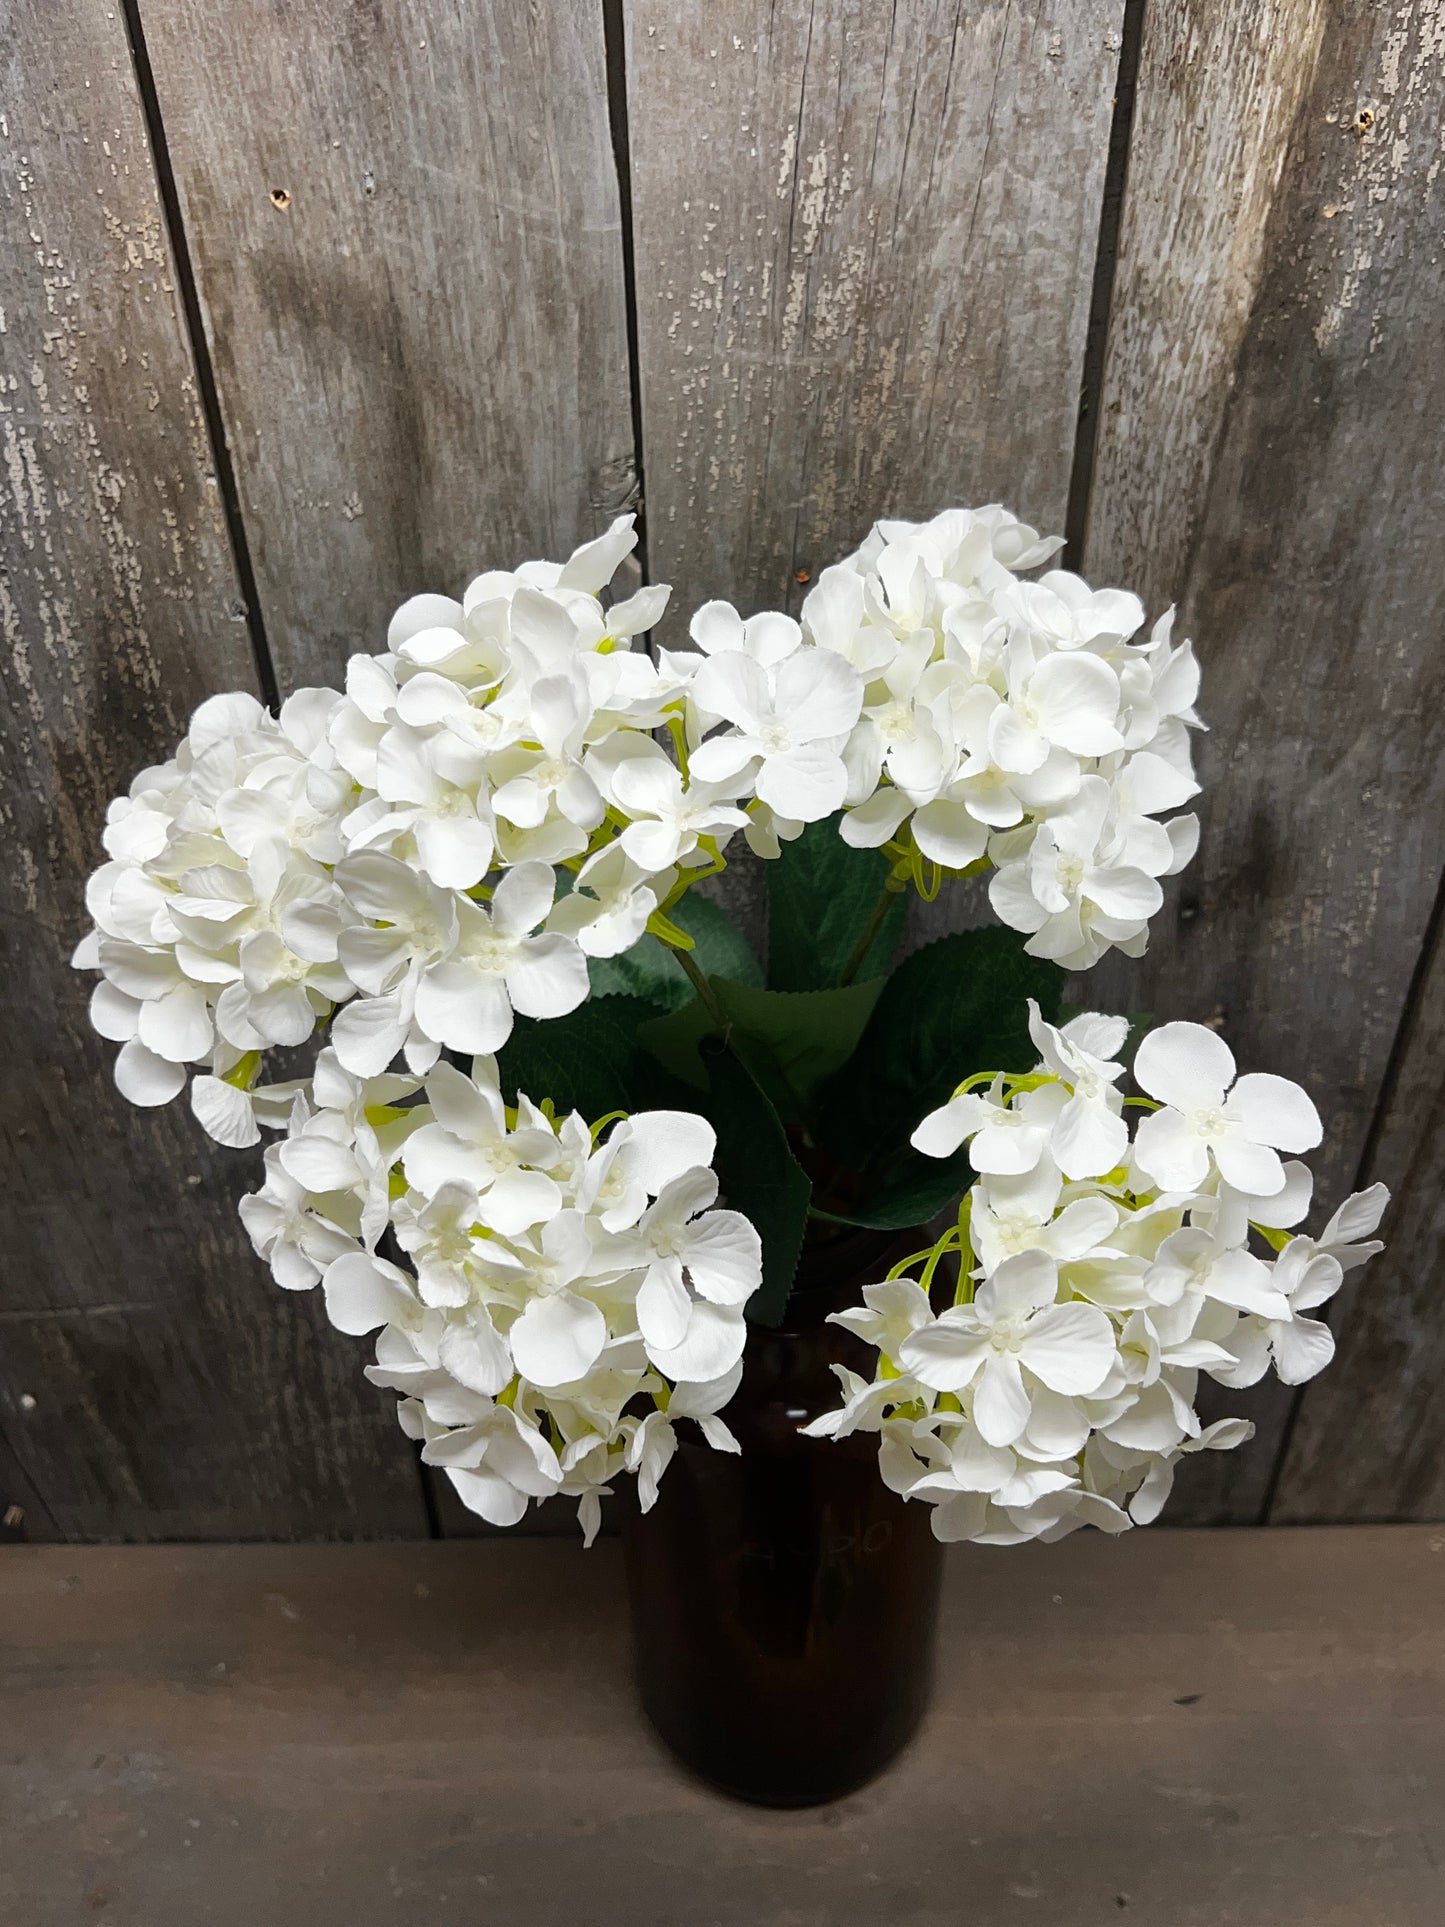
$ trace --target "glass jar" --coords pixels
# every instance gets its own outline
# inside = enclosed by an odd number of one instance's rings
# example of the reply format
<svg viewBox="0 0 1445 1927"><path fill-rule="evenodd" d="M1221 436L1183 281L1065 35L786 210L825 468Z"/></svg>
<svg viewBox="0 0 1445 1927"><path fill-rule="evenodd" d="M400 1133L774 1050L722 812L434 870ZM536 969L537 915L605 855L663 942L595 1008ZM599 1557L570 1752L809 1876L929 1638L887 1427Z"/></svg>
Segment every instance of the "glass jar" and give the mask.
<svg viewBox="0 0 1445 1927"><path fill-rule="evenodd" d="M722 1415L743 1449L726 1455L684 1436L647 1515L630 1502L623 1525L637 1677L643 1706L661 1737L688 1766L731 1795L768 1805L803 1806L835 1799L876 1775L911 1737L930 1691L942 1549L931 1533L931 1506L904 1503L878 1476L878 1434L861 1432L841 1442L801 1437L799 1428L840 1401L834 1361L871 1377L874 1351L826 1318L861 1301L861 1286L881 1278L891 1262L928 1240L923 1232L851 1234L805 1251L784 1329L750 1328L741 1385Z"/></svg>

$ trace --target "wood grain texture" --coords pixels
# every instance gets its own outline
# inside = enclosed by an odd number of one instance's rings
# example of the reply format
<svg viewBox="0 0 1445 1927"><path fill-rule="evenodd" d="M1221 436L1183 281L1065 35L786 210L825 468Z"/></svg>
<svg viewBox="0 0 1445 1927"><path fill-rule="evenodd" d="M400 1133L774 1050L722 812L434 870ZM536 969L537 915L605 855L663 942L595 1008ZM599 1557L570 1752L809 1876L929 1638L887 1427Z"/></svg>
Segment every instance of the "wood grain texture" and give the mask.
<svg viewBox="0 0 1445 1927"><path fill-rule="evenodd" d="M105 803L139 768L170 751L193 704L214 689L253 683L253 669L124 30L115 10L81 0L41 6L25 0L7 12L0 48L0 680L5 791L0 826L5 1051L0 1058L0 1145L6 1213L0 1299L0 1433L56 1532L75 1537L256 1535L416 1529L421 1513L414 1467L379 1402L358 1401L359 1361L310 1306L278 1302L235 1223L234 1199L249 1177L246 1162L213 1153L183 1107L139 1113L117 1098L109 1076L114 1049L88 1031L88 983L66 966L84 924L82 881L98 861Z"/></svg>
<svg viewBox="0 0 1445 1927"><path fill-rule="evenodd" d="M1353 1273L1329 1312L1339 1340L1336 1360L1330 1371L1304 1389L1269 1515L1279 1521L1445 1519L1445 1276L1445 1079L1445 943L1438 928L1417 1004L1398 1050L1398 1067L1364 1176L1390 1185L1394 1202L1384 1225L1387 1248L1363 1273Z"/></svg>
<svg viewBox="0 0 1445 1927"><path fill-rule="evenodd" d="M633 499L634 471L616 173L609 140L601 5L486 0L467 6L405 0L384 6L341 0L144 0L142 11L272 648L282 686L336 680L348 653L380 646L392 607L418 589L458 592L473 573L536 555L564 556Z"/></svg>
<svg viewBox="0 0 1445 1927"><path fill-rule="evenodd" d="M1064 11L1006 1L911 0L867 9L827 0L782 7L751 0L688 9L670 0L635 0L626 10L642 429L651 569L676 588L661 634L676 639L697 603L719 595L743 609L799 607L807 579L857 545L880 515L925 517L951 504L1001 500L1045 526L1063 529L1123 13L1122 0L1086 0ZM762 943L766 912L758 866L743 856L727 878L725 898L755 943ZM914 938L964 926L968 908L954 897L913 909Z"/></svg>
<svg viewBox="0 0 1445 1927"><path fill-rule="evenodd" d="M1172 1018L1218 1016L1242 1063L1305 1081L1329 1126L1316 1189L1325 1208L1353 1183L1433 901L1445 846L1445 584L1438 551L1445 490L1436 405L1445 353L1442 13L1422 2L1333 12L1312 75L1263 80L1253 29L1225 35L1206 6L1148 9L1101 450L1085 568L1095 578L1154 581L1165 556L1204 666L1203 841L1172 925L1162 921L1144 965L1103 968L1089 984L1106 1004ZM1210 127L1248 100L1297 101L1281 169L1273 159L1227 192L1264 234L1238 249L1260 264L1243 332L1234 255L1204 236L1191 268L1184 209L1213 195ZM1241 1453L1216 1456L1181 1516L1218 1522L1260 1517L1291 1395L1277 1387L1220 1402L1256 1417L1261 1435ZM1210 456L1190 426L1196 411L1221 413L1221 385L1229 394ZM1304 28L1273 47L1283 69L1309 55ZM1185 229L1180 286L1158 269ZM1356 1410L1366 1386L1336 1378L1332 1397ZM1133 371L1139 342L1158 342L1147 381ZM1203 375L1181 345L1204 337ZM1266 211L1259 196L1277 172L1278 186Z"/></svg>
<svg viewBox="0 0 1445 1927"><path fill-rule="evenodd" d="M629 1688L618 1550L551 1544L393 1547L0 1549L0 1701L6 1709L0 1792L7 1818L0 1911L30 1927L97 1917L118 1927L242 1927L294 1918L325 1927L416 1917L438 1927L524 1920L546 1927L650 1917L720 1927L1028 1927L1100 1927L1436 1927L1445 1911L1445 1831L1437 1792L1445 1769L1445 1533L1365 1528L1343 1531L1081 1535L1057 1547L950 1554L936 1705L914 1747L878 1782L830 1808L770 1813L721 1798L679 1772L644 1727Z"/></svg>
<svg viewBox="0 0 1445 1927"><path fill-rule="evenodd" d="M907 0L892 8L859 9L828 0L783 8L746 0L694 10L667 0L635 0L626 13L643 432L653 570L677 585L682 610L721 594L745 609L799 604L798 570L817 571L860 541L879 514L924 516L950 504L1004 498L1027 516L1063 523L1123 8L1113 0L1091 0L1056 17L1042 7Z"/></svg>
<svg viewBox="0 0 1445 1927"><path fill-rule="evenodd" d="M1095 478L1087 522L1087 566L1126 581L1157 611L1179 595L1208 499L1211 465L1260 281L1267 267L1266 243L1297 111L1311 81L1329 8L1324 0L1267 0L1257 5L1215 5L1165 0L1146 6L1097 441Z"/></svg>

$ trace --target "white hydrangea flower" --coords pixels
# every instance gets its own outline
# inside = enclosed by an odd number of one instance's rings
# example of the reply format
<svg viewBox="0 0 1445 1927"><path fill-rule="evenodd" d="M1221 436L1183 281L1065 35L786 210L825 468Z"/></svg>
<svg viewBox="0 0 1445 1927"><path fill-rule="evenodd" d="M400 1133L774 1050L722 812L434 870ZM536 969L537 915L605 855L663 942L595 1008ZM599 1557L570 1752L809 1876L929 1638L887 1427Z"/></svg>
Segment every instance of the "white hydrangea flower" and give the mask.
<svg viewBox="0 0 1445 1927"><path fill-rule="evenodd" d="M1231 1388L1255 1383L1272 1364L1283 1383L1301 1384L1329 1363L1335 1341L1315 1312L1353 1268L1382 1248L1372 1237L1389 1196L1382 1185L1347 1199L1318 1239L1289 1234L1310 1206L1309 1171L1296 1161L1281 1167L1276 1152L1319 1142L1318 1120L1304 1091L1278 1076L1237 1076L1224 1042L1200 1025L1168 1024L1144 1037L1133 1073L1149 1097L1131 1143L1119 1088L1126 1021L1090 1013L1055 1028L1031 1008L1031 1030L1043 1062L1028 1075L978 1073L920 1123L912 1142L929 1156L950 1156L967 1140L978 1176L953 1227L926 1258L921 1283L902 1276L864 1287L862 1306L835 1319L879 1352L873 1379L837 1366L842 1402L804 1429L822 1439L869 1429L880 1434L880 1477L903 1496L931 1505L936 1536L997 1545L1056 1539L1088 1523L1114 1533L1157 1517L1183 1456L1242 1445L1253 1427L1231 1418L1203 1427L1194 1406L1201 1372ZM925 1288L951 1253L962 1252L953 1304L937 1311Z"/></svg>
<svg viewBox="0 0 1445 1927"><path fill-rule="evenodd" d="M609 1479L631 1471L650 1498L685 1416L720 1450L760 1262L756 1230L716 1201L711 1127L683 1112L626 1118L596 1144L584 1120L502 1102L491 1057L523 1016L561 1016L588 995L588 958L619 956L667 915L738 833L765 859L840 806L845 841L886 851L897 883L992 865L991 903L1034 953L1083 969L1112 945L1137 955L1163 891L1198 842L1190 751L1199 671L1167 614L1144 639L1138 599L1055 570L1023 582L1061 546L995 506L876 526L856 555L820 575L798 620L712 601L692 617L689 651L631 647L664 613L661 585L603 607L605 585L637 540L628 516L571 555L477 575L460 597L415 595L392 616L383 653L351 658L343 691L299 690L274 718L243 692L203 702L173 758L141 773L109 811L76 966L98 971L94 1027L117 1044L116 1083L137 1104L164 1104L187 1088L202 1126L236 1147L283 1130L242 1213L257 1248L288 1289L322 1284L332 1321L351 1333L380 1330L372 1376L402 1393L402 1424L483 1516L505 1522L550 1492L575 1496L589 1537ZM1024 1078L975 1078L917 1127L919 1149L973 1158L971 1263L958 1314L935 1319L917 1285L879 1284L860 1313L893 1376L853 1381L830 1430L882 1428L884 1478L934 1504L941 1534L1009 1543L1156 1511L1179 1453L1238 1441L1192 1418L1196 1375L1313 1369L1329 1336L1308 1311L1369 1248L1356 1233L1374 1206L1356 1199L1315 1248L1296 1237L1272 1265L1246 1247L1257 1226L1277 1242L1306 1215L1309 1184L1277 1156L1319 1142L1313 1106L1283 1079L1234 1079L1233 1059L1169 1026L1140 1058L1140 1083L1160 1104L1130 1141L1120 1092L1123 1022L1088 1016L1055 1029L1032 1012L1041 1064ZM309 1084L261 1083L266 1051L322 1042ZM475 1059L470 1077L439 1059L444 1048Z"/></svg>
<svg viewBox="0 0 1445 1927"><path fill-rule="evenodd" d="M1203 1186L1213 1167L1225 1182L1246 1193L1269 1196L1283 1189L1286 1175L1278 1151L1306 1151L1319 1145L1324 1131L1314 1104L1298 1086L1268 1073L1252 1073L1236 1079L1235 1058L1224 1040L1204 1026L1172 1022L1151 1033L1140 1045L1133 1072L1142 1090L1163 1106L1140 1125L1134 1152L1141 1169L1163 1188L1193 1190Z"/></svg>
<svg viewBox="0 0 1445 1927"><path fill-rule="evenodd" d="M738 1449L720 1414L740 1380L745 1304L762 1278L759 1236L739 1212L715 1209L714 1131L690 1112L643 1113L616 1120L600 1144L580 1116L554 1119L524 1096L505 1106L491 1058L475 1059L470 1075L442 1062L427 1077L418 1103L416 1078L357 1079L328 1050L310 1089L294 1098L283 1142L267 1150L265 1185L242 1202L242 1221L279 1282L295 1290L322 1284L330 1321L351 1335L379 1332L371 1379L403 1393L402 1420L430 1463L444 1468L465 1503L496 1524L514 1522L529 1503L561 1492L575 1496L589 1537L608 1478L635 1472L644 1506L651 1504L685 1417L715 1450ZM407 1266L378 1249L388 1228Z"/></svg>

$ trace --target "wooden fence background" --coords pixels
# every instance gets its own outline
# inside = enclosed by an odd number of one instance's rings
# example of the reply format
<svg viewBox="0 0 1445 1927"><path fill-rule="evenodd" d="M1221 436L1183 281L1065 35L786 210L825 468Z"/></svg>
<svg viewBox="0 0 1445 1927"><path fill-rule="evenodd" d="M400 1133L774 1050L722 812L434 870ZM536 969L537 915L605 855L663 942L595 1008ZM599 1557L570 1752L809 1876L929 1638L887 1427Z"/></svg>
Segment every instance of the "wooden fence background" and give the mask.
<svg viewBox="0 0 1445 1927"><path fill-rule="evenodd" d="M800 578L855 544L874 516L998 498L1069 538L1082 569L1181 605L1206 667L1204 846L1142 964L1104 970L1098 991L1169 1017L1220 1014L1243 1059L1308 1081L1331 1125L1320 1196L1379 1177L1397 1189L1388 1254L1335 1302L1338 1364L1305 1392L1247 1394L1261 1437L1187 1468L1170 1516L1184 1522L1444 1516L1445 954L1437 911L1445 849L1445 143L1445 11L1438 0L978 0L707 0L10 0L0 31L0 626L3 636L4 1239L0 1249L0 1491L36 1539L402 1535L462 1529L316 1301L271 1289L235 1223L246 1162L209 1149L183 1107L142 1114L118 1101L68 958L107 797L171 744L208 691L330 680L403 596L527 554L561 554L630 502L643 512L646 567L689 605L709 594L796 608Z"/></svg>

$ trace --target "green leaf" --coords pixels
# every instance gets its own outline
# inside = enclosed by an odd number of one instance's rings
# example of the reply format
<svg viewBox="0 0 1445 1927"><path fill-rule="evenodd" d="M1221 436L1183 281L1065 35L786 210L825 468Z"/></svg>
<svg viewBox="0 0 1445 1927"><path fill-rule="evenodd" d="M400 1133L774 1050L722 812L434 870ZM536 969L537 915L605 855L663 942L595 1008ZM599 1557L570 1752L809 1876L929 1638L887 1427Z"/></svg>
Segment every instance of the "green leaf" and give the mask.
<svg viewBox="0 0 1445 1927"><path fill-rule="evenodd" d="M768 987L782 991L804 991L837 986L877 905L890 871L889 860L876 850L852 849L839 835L840 814L807 826L799 838L783 845L779 857L766 866L769 913ZM864 978L884 975L903 932L907 902L901 893L891 901L882 924L855 976Z"/></svg>
<svg viewBox="0 0 1445 1927"><path fill-rule="evenodd" d="M670 919L694 938L692 957L705 976L725 978L734 983L762 986L764 979L763 968L744 936L722 908L693 888L667 913Z"/></svg>
<svg viewBox="0 0 1445 1927"><path fill-rule="evenodd" d="M871 1195L847 1213L818 1213L839 1222L879 1229L901 1229L923 1225L960 1197L973 1181L974 1174L964 1151L947 1160L933 1160L911 1151L890 1168Z"/></svg>
<svg viewBox="0 0 1445 1927"><path fill-rule="evenodd" d="M588 972L593 998L619 995L645 999L657 1011L678 1008L694 995L691 985L669 948L650 935L645 935L627 951L615 957L588 959Z"/></svg>
<svg viewBox="0 0 1445 1927"><path fill-rule="evenodd" d="M694 996L691 1002L662 1016L651 1015L638 1026L637 1043L672 1075L699 1090L707 1089L707 1073L698 1048L705 1037L718 1032L716 1021L701 1000Z"/></svg>
<svg viewBox="0 0 1445 1927"><path fill-rule="evenodd" d="M860 1169L904 1144L924 1114L946 1101L958 1083L981 1070L1027 1070L1038 1056L1027 1030L1027 998L1034 997L1050 1022L1059 1015L1064 974L1056 964L1027 955L1023 937L1007 928L989 927L941 938L913 954L888 979L853 1058L818 1091L819 1130L839 1157Z"/></svg>
<svg viewBox="0 0 1445 1927"><path fill-rule="evenodd" d="M776 992L716 977L710 984L727 1017L731 1043L778 1109L789 1118L801 1116L821 1080L844 1064L853 1052L883 987L882 979L822 992ZM700 1045L704 1039L719 1032L718 1023L699 998L684 1007L642 1024L638 1042L676 1076L701 1089L707 1081Z"/></svg>
<svg viewBox="0 0 1445 1927"><path fill-rule="evenodd" d="M792 1155L781 1121L760 1086L732 1052L717 1044L704 1050L710 1092L705 1109L719 1136L715 1164L726 1205L745 1214L759 1232L763 1250L763 1285L748 1302L746 1312L751 1321L775 1327L781 1320L793 1285L804 1236L811 1190L809 1180Z"/></svg>
<svg viewBox="0 0 1445 1927"><path fill-rule="evenodd" d="M651 1060L637 1048L638 1025L655 1014L655 1006L639 997L595 996L567 1015L542 1021L517 1017L510 1039L497 1056L503 1096L513 1104L519 1090L538 1103L549 1097L559 1114L576 1109L591 1123L611 1111L648 1108L654 1072Z"/></svg>
<svg viewBox="0 0 1445 1927"><path fill-rule="evenodd" d="M731 1023L743 1054L775 1103L796 1114L807 1108L820 1082L844 1064L853 1053L883 989L885 980L878 978L836 989L793 992L761 989L723 981L714 986ZM781 1089L774 1089L773 1079L781 1081Z"/></svg>
<svg viewBox="0 0 1445 1927"><path fill-rule="evenodd" d="M619 957L589 960L589 976L594 996L619 994L644 997L664 1011L682 1008L696 994L674 951L652 935L646 935ZM707 976L718 975L743 984L763 984L763 969L742 934L719 906L692 890L668 913L669 919L694 938L693 958Z"/></svg>

